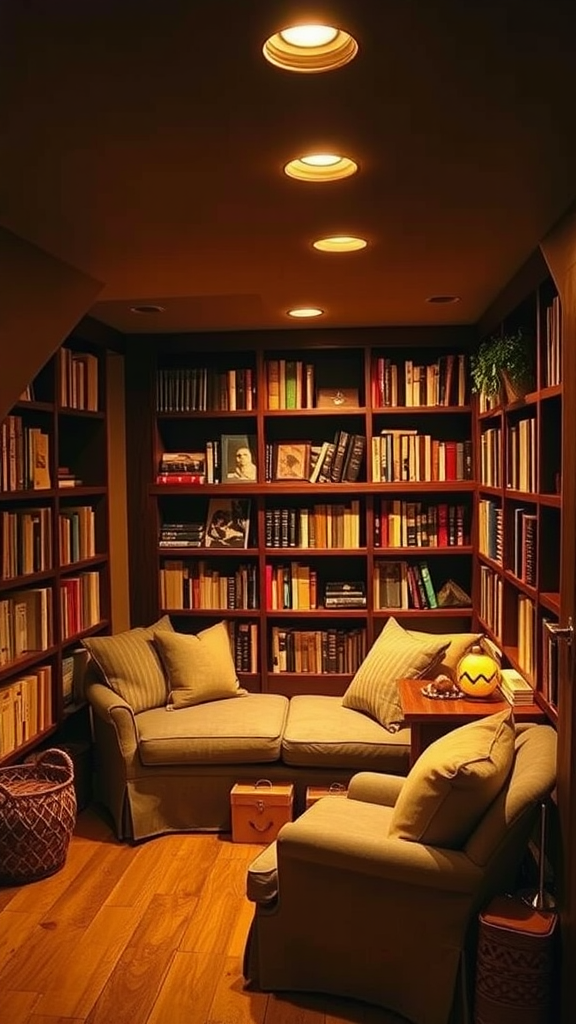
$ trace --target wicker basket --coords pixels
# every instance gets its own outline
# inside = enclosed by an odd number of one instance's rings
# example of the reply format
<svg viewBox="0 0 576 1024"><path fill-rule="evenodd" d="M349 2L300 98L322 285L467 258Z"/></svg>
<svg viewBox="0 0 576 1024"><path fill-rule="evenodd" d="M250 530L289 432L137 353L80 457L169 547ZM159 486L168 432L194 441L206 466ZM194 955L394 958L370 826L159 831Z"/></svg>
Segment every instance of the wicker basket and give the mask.
<svg viewBox="0 0 576 1024"><path fill-rule="evenodd" d="M22 884L42 878L56 872L64 865L69 844L76 820L76 799L74 787L74 772L72 760L66 752L57 748L51 748L28 759L24 763L0 769L0 884Z"/></svg>

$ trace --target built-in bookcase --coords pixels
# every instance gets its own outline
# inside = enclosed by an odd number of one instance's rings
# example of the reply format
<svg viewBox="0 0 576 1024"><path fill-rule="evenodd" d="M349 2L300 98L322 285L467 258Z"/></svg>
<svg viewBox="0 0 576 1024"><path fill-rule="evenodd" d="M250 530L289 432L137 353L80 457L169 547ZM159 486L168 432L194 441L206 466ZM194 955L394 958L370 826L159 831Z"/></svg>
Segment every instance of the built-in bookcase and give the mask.
<svg viewBox="0 0 576 1024"><path fill-rule="evenodd" d="M146 623L167 612L178 630L194 632L222 618L227 622L241 683L253 691L341 693L390 614L407 626L435 631L470 630L472 621L474 503L476 466L467 356L476 334L468 328L340 332L318 331L130 339L127 352L127 396L139 394L138 417L128 414L128 465L132 528L133 624ZM228 540L209 540L208 528L219 503L227 517ZM441 590L451 580L470 598L459 606L442 605ZM237 448L246 448L255 479L235 475ZM145 423L142 396L148 387L150 422ZM244 532L237 527L244 514L248 521Z"/></svg>
<svg viewBox="0 0 576 1024"><path fill-rule="evenodd" d="M533 388L523 399L507 405L502 395L489 403L480 398L476 440L481 458L476 510L478 559L477 590L478 621L502 651L506 662L522 674L535 689L538 701L554 722L557 714L557 642L548 626L560 623L560 551L562 500L562 342L560 302L552 280L545 279L499 323L497 330L515 332L520 328L531 350L534 371Z"/></svg>
<svg viewBox="0 0 576 1024"><path fill-rule="evenodd" d="M108 496L105 349L83 339L81 329L42 368L1 425L0 448L0 764L17 759L41 743L64 735L62 724L78 710L78 694L73 685L75 652L82 637L109 631L110 581L108 554Z"/></svg>

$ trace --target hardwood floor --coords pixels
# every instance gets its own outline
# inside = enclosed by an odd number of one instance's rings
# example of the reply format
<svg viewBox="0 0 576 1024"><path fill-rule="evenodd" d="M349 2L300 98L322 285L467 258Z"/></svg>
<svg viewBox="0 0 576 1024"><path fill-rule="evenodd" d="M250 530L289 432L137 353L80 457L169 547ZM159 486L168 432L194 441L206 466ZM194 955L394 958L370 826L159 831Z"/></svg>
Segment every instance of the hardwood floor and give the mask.
<svg viewBox="0 0 576 1024"><path fill-rule="evenodd" d="M49 878L20 887L0 888L0 1024L249 1024L407 1024L397 1015L351 1001L318 996L282 997L244 989L241 967L244 944L253 910L245 895L246 865L262 847L233 844L227 835L169 835L133 847L116 841L109 826L93 807L80 813L64 868Z"/></svg>

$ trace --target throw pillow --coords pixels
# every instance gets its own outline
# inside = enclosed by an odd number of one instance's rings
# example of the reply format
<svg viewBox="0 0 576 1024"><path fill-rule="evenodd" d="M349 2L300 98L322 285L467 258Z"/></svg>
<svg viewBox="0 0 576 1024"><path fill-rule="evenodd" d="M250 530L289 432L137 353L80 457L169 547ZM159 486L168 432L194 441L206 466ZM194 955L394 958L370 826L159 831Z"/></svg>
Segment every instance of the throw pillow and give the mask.
<svg viewBox="0 0 576 1024"><path fill-rule="evenodd" d="M427 639L432 635L448 644L448 648L442 659L434 667L433 677L443 674L455 681L458 663L474 644L479 642L483 633L464 633L432 634L425 632L410 629L406 631L413 637L422 640Z"/></svg>
<svg viewBox="0 0 576 1024"><path fill-rule="evenodd" d="M504 784L512 767L515 747L515 731L513 715L512 708L467 724L446 734L425 749L409 772L392 813L389 836L446 848L461 848Z"/></svg>
<svg viewBox="0 0 576 1024"><path fill-rule="evenodd" d="M353 677L342 699L342 706L367 713L390 731L396 731L402 723L403 717L397 683L400 678L418 678L426 675L444 654L450 641L427 634L424 640L413 637L391 616Z"/></svg>
<svg viewBox="0 0 576 1024"><path fill-rule="evenodd" d="M173 631L169 616L165 616L149 627L139 627L109 636L87 638L82 641L108 686L131 706L134 713L165 705L167 689L164 671L153 642L155 635Z"/></svg>
<svg viewBox="0 0 576 1024"><path fill-rule="evenodd" d="M196 634L157 633L155 641L167 673L169 690L168 706L171 710L222 699L246 695L247 691L240 688L231 651L228 631L225 622L220 622Z"/></svg>

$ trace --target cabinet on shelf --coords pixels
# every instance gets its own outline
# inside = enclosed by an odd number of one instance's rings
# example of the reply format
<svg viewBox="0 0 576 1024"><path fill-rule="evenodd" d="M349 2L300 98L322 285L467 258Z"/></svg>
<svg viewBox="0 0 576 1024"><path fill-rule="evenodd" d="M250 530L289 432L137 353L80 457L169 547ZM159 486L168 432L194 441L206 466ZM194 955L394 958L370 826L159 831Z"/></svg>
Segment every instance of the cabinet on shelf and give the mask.
<svg viewBox="0 0 576 1024"><path fill-rule="evenodd" d="M150 509L145 550L136 568L138 580L150 579L150 588L136 585L134 621L144 624L157 614L168 612L177 630L196 632L220 618L226 621L241 682L250 689L341 694L390 614L416 628L470 630L472 605L438 607L437 594L448 581L471 594L474 523L475 463L467 366L473 331L452 328L440 330L315 332L269 332L257 335L148 339L129 366L134 382L149 381L151 422L129 435L128 467L132 474L133 516L140 500ZM376 584L382 564L403 562L415 575L411 600L399 607L380 601ZM391 447L391 467L400 458L398 473L385 477L374 451L388 432L394 438L405 434L404 449ZM210 539L209 526L217 512L226 513L222 537L233 520L246 522L238 541ZM389 520L398 515L400 536L388 538ZM236 457L239 448L248 449L243 470Z"/></svg>
<svg viewBox="0 0 576 1024"><path fill-rule="evenodd" d="M67 691L69 657L84 635L108 631L110 610L108 550L107 465L104 366L105 348L84 341L72 336L35 376L1 426L0 505L0 762L15 760L37 747L66 733L65 723L79 707Z"/></svg>
<svg viewBox="0 0 576 1024"><path fill-rule="evenodd" d="M561 468L562 448L561 309L553 282L547 277L497 327L502 333L521 331L529 350L534 373L530 392L524 398L507 405L503 395L488 403L479 396L477 430L480 459L480 473L477 494L478 553L477 564L478 621L500 648L505 662L521 673L534 688L538 701L554 722L557 714L556 642L546 623L558 624L560 609Z"/></svg>

